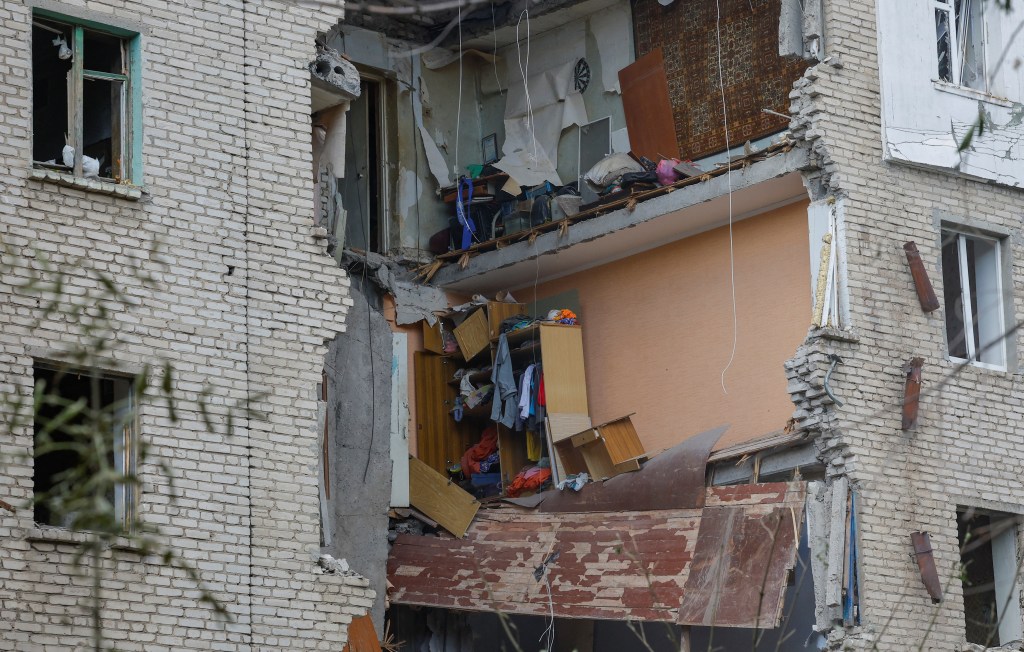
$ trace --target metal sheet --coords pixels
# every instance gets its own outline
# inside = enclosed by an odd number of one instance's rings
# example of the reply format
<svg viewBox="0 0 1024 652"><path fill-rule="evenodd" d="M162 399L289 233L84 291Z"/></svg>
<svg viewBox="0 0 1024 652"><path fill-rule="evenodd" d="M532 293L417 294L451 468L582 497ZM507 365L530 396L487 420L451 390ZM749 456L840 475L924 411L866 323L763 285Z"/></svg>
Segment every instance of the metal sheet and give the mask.
<svg viewBox="0 0 1024 652"><path fill-rule="evenodd" d="M804 492L802 488L779 503L754 505L739 509L725 505L706 507L702 516L697 546L682 596L677 624L753 628L775 628L781 622L783 601L788 576L795 566L800 524L802 520Z"/></svg>
<svg viewBox="0 0 1024 652"><path fill-rule="evenodd" d="M598 483L587 484L580 492L562 491L545 492L539 509L544 512L592 512L596 511L677 509L698 508L703 506L705 497L705 472L709 455L713 447L729 427L725 425L696 435L652 458L637 472L623 474Z"/></svg>
<svg viewBox="0 0 1024 652"><path fill-rule="evenodd" d="M388 562L388 580L394 587L390 595L391 603L531 615L548 615L552 609L557 617L677 622L681 604L694 605L694 600L685 600L698 553L703 550L702 577L694 591L726 586L731 590L765 587L763 624L780 614L786 581L785 573L771 572L760 582L766 563L774 570L778 559L793 562L797 550L792 528L780 531L773 555L764 555L764 548L753 545L755 539L766 540L764 527L771 514L783 513L799 519L805 492L802 484L775 483L706 489L707 508L555 514L526 510L506 504L480 511L465 538L402 535L394 542ZM708 582L709 546L723 546L721 536L726 530L742 534L746 542L718 564L721 573L736 580L726 584ZM756 621L747 605L718 597L710 624L751 625ZM706 536L714 542L710 545L700 539ZM534 578L540 568L541 580Z"/></svg>

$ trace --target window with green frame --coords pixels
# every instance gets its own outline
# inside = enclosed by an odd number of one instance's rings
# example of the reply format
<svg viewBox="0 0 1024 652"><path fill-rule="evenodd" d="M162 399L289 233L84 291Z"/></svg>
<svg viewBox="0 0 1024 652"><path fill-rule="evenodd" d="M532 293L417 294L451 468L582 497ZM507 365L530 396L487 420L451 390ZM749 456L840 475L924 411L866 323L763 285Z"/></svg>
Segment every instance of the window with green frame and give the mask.
<svg viewBox="0 0 1024 652"><path fill-rule="evenodd" d="M79 177L96 178L117 183L141 183L141 157L138 152L140 115L138 34L124 30L37 11L33 16L32 45L33 77L33 161L35 166L69 172Z"/></svg>

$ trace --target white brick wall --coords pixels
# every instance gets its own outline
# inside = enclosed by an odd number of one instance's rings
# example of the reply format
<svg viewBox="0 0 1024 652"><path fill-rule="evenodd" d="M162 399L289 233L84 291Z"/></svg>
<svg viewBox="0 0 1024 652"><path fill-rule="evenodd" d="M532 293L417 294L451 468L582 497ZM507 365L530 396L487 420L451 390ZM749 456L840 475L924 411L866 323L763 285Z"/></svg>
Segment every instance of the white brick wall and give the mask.
<svg viewBox="0 0 1024 652"><path fill-rule="evenodd" d="M1024 430L1020 414L1024 391L1017 359L1010 359L1010 373L970 367L950 379L956 365L947 359L942 309L926 316L920 309L902 247L910 239L917 243L938 295L942 298L938 214L948 214L1010 232L1012 274L1016 288L1024 281L1024 251L1021 238L1024 192L882 161L875 3L871 0L827 0L826 5L826 49L832 60L815 67L793 95L795 109L800 115L795 133L810 142L824 169L828 191L844 198L852 326L860 337L859 343L827 342L824 348L844 358L830 384L846 405L835 410L827 448L842 455L829 467L833 473L847 472L861 494L864 623L843 640L833 640L835 649L958 650L964 639L962 587L953 566L959 560L955 509L963 504L1024 514L1021 462L1024 457ZM911 531L929 531L947 600L933 607L922 584L910 541ZM915 355L925 357L920 425L916 432L901 433L901 405L905 386L901 367ZM1018 291L1010 308L1016 322L1024 316ZM1019 332L1012 335L1019 351L1024 344Z"/></svg>
<svg viewBox="0 0 1024 652"><path fill-rule="evenodd" d="M31 7L22 0L7 0L0 7L0 235L12 255L3 260L14 269L0 280L0 392L31 393L33 355L52 355L80 340L74 325L54 318L29 331L39 312L39 298L12 289L28 275L33 248L45 253L83 293L96 284L89 269L113 274L138 304L116 315L118 345L110 357L131 368L166 359L172 361L181 422L172 426L163 407L142 405L140 433L152 446L151 457L169 465L175 488L155 463L144 467L140 511L201 574L232 614L233 623L218 622L184 575L128 551L114 550L107 556L105 630L121 650L341 650L350 618L366 611L374 594L358 575L323 575L314 564L319 551L317 470L316 394L327 339L344 330L348 281L312 235L313 187L310 151L308 61L312 58L315 31L329 28L338 16L318 15L296 3L270 0L68 1L64 13L110 16L110 23L137 23L143 27L145 198L135 202L30 179L31 90L30 39ZM17 506L16 514L0 511L0 650L69 650L86 640L88 621L78 603L89 592L87 581L71 574L73 543L31 540L32 429L22 427L12 434L0 429L0 498ZM205 432L194 401L205 386L216 396L215 416L223 420L223 406L265 393L255 407L269 414L267 421L239 422L233 437ZM157 289L146 289L130 274L132 255L161 282Z"/></svg>

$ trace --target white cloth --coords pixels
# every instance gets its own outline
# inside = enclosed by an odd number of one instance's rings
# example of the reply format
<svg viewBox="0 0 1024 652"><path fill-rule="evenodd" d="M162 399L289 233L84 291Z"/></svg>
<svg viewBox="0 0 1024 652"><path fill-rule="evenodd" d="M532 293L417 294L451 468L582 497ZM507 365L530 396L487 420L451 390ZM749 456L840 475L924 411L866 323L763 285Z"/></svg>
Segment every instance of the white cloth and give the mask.
<svg viewBox="0 0 1024 652"><path fill-rule="evenodd" d="M521 379L521 383L519 403L520 415L524 420L529 418L530 402L530 392L532 385L532 378L535 365L531 364L525 370Z"/></svg>

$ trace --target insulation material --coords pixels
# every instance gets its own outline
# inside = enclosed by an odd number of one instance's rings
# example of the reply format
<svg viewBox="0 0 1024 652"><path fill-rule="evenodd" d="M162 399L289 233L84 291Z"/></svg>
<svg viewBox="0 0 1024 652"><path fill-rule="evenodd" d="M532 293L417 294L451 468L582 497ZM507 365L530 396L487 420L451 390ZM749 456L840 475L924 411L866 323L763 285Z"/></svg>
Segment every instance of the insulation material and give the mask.
<svg viewBox="0 0 1024 652"><path fill-rule="evenodd" d="M350 105L348 101L337 106L323 111L314 119L313 155L314 169L320 164L328 164L332 166L335 175L339 178L343 178L345 174L346 115Z"/></svg>
<svg viewBox="0 0 1024 652"><path fill-rule="evenodd" d="M556 185L563 185L556 171L558 146L562 129L569 125L588 123L581 96L568 98L572 90L574 65L585 53L585 23L576 21L536 39L521 41L518 48L514 46L503 51L508 68L510 86L504 115L505 139L502 149L503 157L493 165L506 172L521 185L532 186L548 181ZM536 68L544 66L547 61L556 64L533 72Z"/></svg>
<svg viewBox="0 0 1024 652"><path fill-rule="evenodd" d="M451 183L445 159L437 145L424 126L419 125L419 131L421 135L421 140L425 153L430 171L440 188L446 186Z"/></svg>
<svg viewBox="0 0 1024 652"><path fill-rule="evenodd" d="M590 29L598 46L601 68L601 83L605 92L616 93L621 92L618 76L618 71L632 63L632 18L629 5L623 3L608 8L594 14L590 19Z"/></svg>

